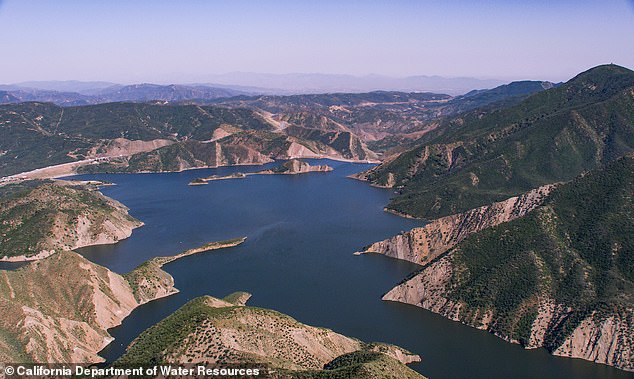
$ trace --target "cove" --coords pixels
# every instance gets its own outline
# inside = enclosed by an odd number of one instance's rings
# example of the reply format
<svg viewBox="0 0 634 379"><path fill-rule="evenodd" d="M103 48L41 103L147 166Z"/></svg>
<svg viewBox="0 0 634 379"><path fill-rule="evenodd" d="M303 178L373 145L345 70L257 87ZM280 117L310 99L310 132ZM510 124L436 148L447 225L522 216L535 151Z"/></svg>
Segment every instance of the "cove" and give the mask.
<svg viewBox="0 0 634 379"><path fill-rule="evenodd" d="M214 181L204 186L187 186L194 178L262 170L262 166L249 166L194 170L177 173L80 175L73 178L110 181L117 185L103 188L102 192L128 206L132 215L144 222L145 226L134 231L131 237L114 245L97 246L79 249L84 256L119 273L125 273L151 257L175 254L211 241L246 236L248 240L240 246L187 257L164 266L174 278L180 293L139 307L120 326L109 330L116 340L100 353L110 362L120 356L128 344L145 329L162 319L191 299L206 294L218 297L240 290L254 294L249 304L272 309L289 315L306 324L330 328L340 333L367 341L394 343L422 356L422 363L409 366L431 378L563 378L631 378L631 373L577 359L555 358L542 349L528 351L486 333L449 320L414 306L381 301L381 296L419 267L413 264L375 255L354 256L354 252L366 245L420 225L421 221L406 219L384 212L383 208L393 194L390 190L376 188L346 177L371 166L326 160L308 160L312 164L327 164L335 168L334 172L297 175L259 175L237 180Z"/></svg>

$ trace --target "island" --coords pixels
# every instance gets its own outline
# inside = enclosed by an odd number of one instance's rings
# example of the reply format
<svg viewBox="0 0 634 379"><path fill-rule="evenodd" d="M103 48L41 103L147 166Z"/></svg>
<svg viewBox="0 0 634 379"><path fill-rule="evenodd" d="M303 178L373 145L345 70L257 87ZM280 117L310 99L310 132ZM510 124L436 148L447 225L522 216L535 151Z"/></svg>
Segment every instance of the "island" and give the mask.
<svg viewBox="0 0 634 379"><path fill-rule="evenodd" d="M204 178L199 178L195 179L188 184L191 186L207 185L209 181L233 179L243 179L251 175L295 175L313 172L329 172L333 170L333 168L327 165L320 165L312 166L308 163L297 159L293 159L273 168L250 173L243 173L239 172L223 176L214 175Z"/></svg>

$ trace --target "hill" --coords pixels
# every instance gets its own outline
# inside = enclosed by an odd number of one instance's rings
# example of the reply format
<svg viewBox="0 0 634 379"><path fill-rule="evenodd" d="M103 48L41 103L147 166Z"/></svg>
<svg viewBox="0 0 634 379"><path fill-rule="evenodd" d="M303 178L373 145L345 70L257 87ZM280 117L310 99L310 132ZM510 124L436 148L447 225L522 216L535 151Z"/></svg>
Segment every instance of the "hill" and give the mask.
<svg viewBox="0 0 634 379"><path fill-rule="evenodd" d="M342 131L290 129L288 134L276 121L252 109L212 106L117 103L65 108L43 103L21 103L0 106L0 175L11 175L47 166L82 161L87 164L108 162L111 157L124 162L125 170L174 170L186 168L248 163L265 163L275 158L304 157L332 157L337 159L372 160L377 158L352 132ZM143 154L164 147L161 151ZM153 162L157 157L161 158L160 163ZM133 168L127 168L129 159Z"/></svg>
<svg viewBox="0 0 634 379"><path fill-rule="evenodd" d="M147 302L176 293L172 276L161 269L162 265L185 256L238 245L245 239L235 239L207 244L199 248L189 250L175 256L154 258L122 276L91 262L72 251L59 252L15 270L0 270L0 306L3 316L0 320L0 358L3 362L66 363L96 363L104 360L96 354L113 340L106 330L116 326L138 306Z"/></svg>
<svg viewBox="0 0 634 379"><path fill-rule="evenodd" d="M543 185L572 179L583 172L603 166L634 149L634 72L614 64L597 67L580 74L565 84L537 93L510 107L501 109L479 109L447 120L418 141L418 146L386 161L379 166L357 176L378 186L397 188L399 193L388 205L388 209L423 218L434 218L464 211L517 195Z"/></svg>
<svg viewBox="0 0 634 379"><path fill-rule="evenodd" d="M142 226L141 222L129 216L127 208L118 202L104 196L95 189L82 186L74 186L58 182L33 182L28 184L12 185L0 188L0 260L9 260L13 261L38 259L60 251L67 251L91 245L115 243L130 236L133 229Z"/></svg>
<svg viewBox="0 0 634 379"><path fill-rule="evenodd" d="M556 188L524 215L473 232L452 246L445 248L438 243L439 254L427 260L423 249L414 252L412 260L423 258L425 264L420 272L414 274L384 296L384 300L405 302L431 310L447 317L493 333L509 341L519 343L528 348L544 347L556 355L581 358L634 372L634 201L634 156L630 155L614 161L607 168L592 171Z"/></svg>
<svg viewBox="0 0 634 379"><path fill-rule="evenodd" d="M166 318L142 333L128 348L127 352L112 365L128 367L140 364L162 364L184 362L192 364L250 367L273 371L272 377L313 378L422 378L403 364L418 361L418 357L395 346L380 344L367 344L323 328L317 328L303 324L286 315L267 309L244 306L244 301L251 295L240 293L233 294L222 300L207 296L194 299Z"/></svg>

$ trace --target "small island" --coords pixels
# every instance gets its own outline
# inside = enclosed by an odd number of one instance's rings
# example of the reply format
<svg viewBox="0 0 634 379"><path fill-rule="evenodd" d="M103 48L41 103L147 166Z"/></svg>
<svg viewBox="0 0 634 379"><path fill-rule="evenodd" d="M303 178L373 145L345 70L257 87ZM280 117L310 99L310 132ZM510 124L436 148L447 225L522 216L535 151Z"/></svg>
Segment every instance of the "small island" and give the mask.
<svg viewBox="0 0 634 379"><path fill-rule="evenodd" d="M197 178L190 182L189 184L190 186L207 185L209 181L221 180L232 179L242 179L246 178L247 175L243 173L239 172L238 173L234 173L229 175L219 176L221 175L214 175L204 178Z"/></svg>
<svg viewBox="0 0 634 379"><path fill-rule="evenodd" d="M243 173L239 172L224 176L214 175L204 178L198 178L193 180L188 184L191 186L207 185L209 181L232 179L243 179L250 175L294 175L312 172L329 172L333 170L333 168L327 165L320 165L312 166L308 163L297 159L293 159L273 168L251 173Z"/></svg>

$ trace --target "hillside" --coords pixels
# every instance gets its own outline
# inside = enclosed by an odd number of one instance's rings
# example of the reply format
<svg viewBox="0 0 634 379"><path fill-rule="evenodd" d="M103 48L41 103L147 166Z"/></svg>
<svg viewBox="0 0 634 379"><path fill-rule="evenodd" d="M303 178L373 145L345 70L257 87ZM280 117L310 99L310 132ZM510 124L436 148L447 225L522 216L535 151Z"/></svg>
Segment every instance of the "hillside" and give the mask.
<svg viewBox="0 0 634 379"><path fill-rule="evenodd" d="M503 201L480 207L458 214L443 217L432 221L423 227L415 228L382 241L375 242L356 254L371 253L382 254L393 258L405 260L421 265L429 263L471 235L484 230L524 216L542 204L555 187L555 185L546 185L530 191L519 196L509 198Z"/></svg>
<svg viewBox="0 0 634 379"><path fill-rule="evenodd" d="M84 246L115 243L130 236L133 229L142 226L141 222L129 216L127 208L118 202L104 196L95 189L83 186L74 186L58 182L40 182L18 185L12 185L0 188L0 260L9 260L16 261L42 258L55 252L73 250Z"/></svg>
<svg viewBox="0 0 634 379"><path fill-rule="evenodd" d="M418 361L418 357L395 346L380 344L368 344L336 333L330 330L305 325L286 315L270 310L243 305L250 295L238 292L222 300L207 296L194 299L157 324L149 328L133 341L124 355L115 362L114 366L124 366L183 362L225 366L235 364L274 371L273 377L323 378L422 378L419 374L408 368L403 364Z"/></svg>
<svg viewBox="0 0 634 379"><path fill-rule="evenodd" d="M350 131L366 142L371 149L378 153L399 149L404 145L408 146L415 140L437 127L439 118L485 106L498 107L512 105L529 95L551 87L552 83L524 81L512 83L488 90L473 91L466 95L453 98L448 95L431 93L379 91L364 93L336 93L305 95L240 97L220 101L225 106L252 108L262 113L270 113L273 120L286 125L311 129L337 131Z"/></svg>
<svg viewBox="0 0 634 379"><path fill-rule="evenodd" d="M23 173L38 168L72 162L106 164L103 169L125 171L175 171L187 168L240 164L262 164L271 160L298 157L331 157L336 159L375 160L376 156L358 137L349 131L317 130L302 128L289 128L287 132L273 119L254 110L213 106L118 103L63 108L50 104L32 102L0 106L0 175Z"/></svg>
<svg viewBox="0 0 634 379"><path fill-rule="evenodd" d="M509 108L473 111L447 120L419 140L418 146L386 161L379 166L360 174L357 178L370 181L373 185L397 188L399 193L388 205L389 209L402 213L429 219L461 212L523 193L533 188L556 182L570 180L582 172L603 166L634 149L634 72L616 65L606 65L594 68L577 76L564 84L533 95Z"/></svg>
<svg viewBox="0 0 634 379"><path fill-rule="evenodd" d="M383 300L398 301L422 307L472 326L487 330L509 341L519 343L528 348L544 347L554 354L608 364L625 370L634 371L634 201L634 155L629 155L614 162L605 169L592 171L556 188L542 203L524 216L472 234L441 255L425 264L422 269L386 294Z"/></svg>
<svg viewBox="0 0 634 379"><path fill-rule="evenodd" d="M97 353L113 340L106 330L117 325L137 307L152 300L177 293L172 276L161 269L162 265L185 256L233 246L242 243L244 238L211 243L196 249L192 249L172 257L159 257L145 263L123 276L110 271L106 268L95 264L72 251L61 252L14 270L0 270L0 306L3 316L0 320L0 360L7 362L55 362L74 363L103 362Z"/></svg>

